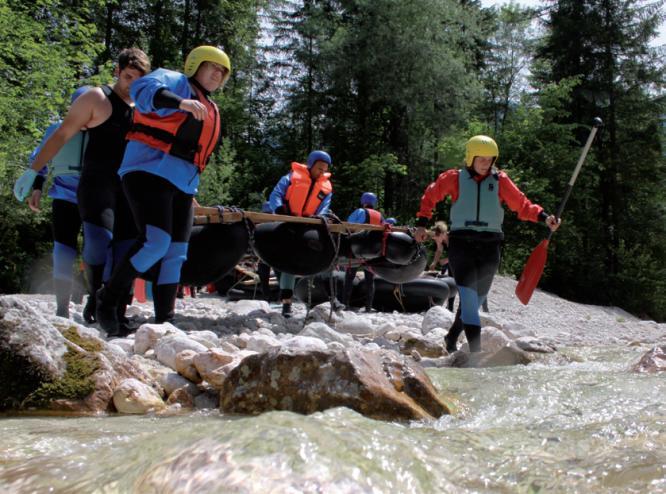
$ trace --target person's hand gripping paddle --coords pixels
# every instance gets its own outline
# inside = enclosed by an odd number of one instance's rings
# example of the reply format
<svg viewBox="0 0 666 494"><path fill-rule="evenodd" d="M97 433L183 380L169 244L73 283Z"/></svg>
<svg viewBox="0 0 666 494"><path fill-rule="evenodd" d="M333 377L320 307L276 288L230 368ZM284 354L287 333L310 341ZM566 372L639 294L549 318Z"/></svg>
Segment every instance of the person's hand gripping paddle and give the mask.
<svg viewBox="0 0 666 494"><path fill-rule="evenodd" d="M522 303L527 305L541 277L547 258L547 252L549 243L554 231L550 231L548 237L539 244L532 252L525 266L515 290L515 294ZM603 124L602 120L598 117L593 120L593 126L586 143L582 151L575 169L569 181L563 198L556 213L556 218L559 220L570 195L575 182L598 130Z"/></svg>

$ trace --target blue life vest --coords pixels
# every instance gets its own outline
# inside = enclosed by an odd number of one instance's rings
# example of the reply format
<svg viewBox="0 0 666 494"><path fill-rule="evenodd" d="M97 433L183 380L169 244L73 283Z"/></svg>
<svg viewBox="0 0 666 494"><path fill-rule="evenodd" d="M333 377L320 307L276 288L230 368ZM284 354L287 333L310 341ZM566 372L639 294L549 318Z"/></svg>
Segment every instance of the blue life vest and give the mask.
<svg viewBox="0 0 666 494"><path fill-rule="evenodd" d="M80 131L67 142L51 160L51 167L54 176L75 175L80 175L83 164L83 157L88 141L88 136L86 131Z"/></svg>
<svg viewBox="0 0 666 494"><path fill-rule="evenodd" d="M470 230L482 232L494 232L501 233L504 213L499 196L499 173L493 168L490 174L478 183L466 168L459 171L459 197L451 207L451 231L462 230Z"/></svg>

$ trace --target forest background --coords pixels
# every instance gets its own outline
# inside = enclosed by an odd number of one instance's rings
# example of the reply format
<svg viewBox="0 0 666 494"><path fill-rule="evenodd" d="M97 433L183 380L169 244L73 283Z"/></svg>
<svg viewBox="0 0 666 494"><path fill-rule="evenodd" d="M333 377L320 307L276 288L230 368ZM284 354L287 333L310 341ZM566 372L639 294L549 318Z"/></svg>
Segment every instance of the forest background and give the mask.
<svg viewBox="0 0 666 494"><path fill-rule="evenodd" d="M302 161L311 149L324 148L333 156L334 212L344 219L356 206L363 190L376 192L384 215L398 217L400 224L412 224L424 188L444 170L461 165L466 138L481 133L495 137L500 149L499 165L532 200L555 212L595 115L605 122L580 175L551 248L541 287L578 302L616 305L640 316L666 321L666 116L664 94L664 47L650 46L664 17L664 0L545 0L530 10L513 4L499 8L484 8L477 0L171 0L37 0L0 0L0 294L26 290L51 248L49 201L38 215L16 202L11 189L48 124L66 112L71 92L80 85L112 82L113 59L123 47L137 46L149 53L153 66L180 69L188 50L201 44L219 45L229 53L234 71L224 91L215 95L223 118L223 144L204 173L198 199L204 205L227 204L257 211L291 161ZM531 250L547 235L544 226L519 222L513 213L506 214L502 272L518 276ZM448 203L441 203L435 216L448 219Z"/></svg>

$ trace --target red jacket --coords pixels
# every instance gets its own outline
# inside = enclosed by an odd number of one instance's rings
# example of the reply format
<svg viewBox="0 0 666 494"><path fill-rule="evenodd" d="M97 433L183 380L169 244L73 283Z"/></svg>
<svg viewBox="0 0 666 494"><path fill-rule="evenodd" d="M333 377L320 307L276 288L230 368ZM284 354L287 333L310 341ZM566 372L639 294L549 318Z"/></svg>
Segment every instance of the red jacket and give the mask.
<svg viewBox="0 0 666 494"><path fill-rule="evenodd" d="M460 169L451 169L440 174L437 179L426 188L422 197L419 211L416 216L431 219L432 211L438 202L442 201L445 197L450 196L453 203L457 201L459 192L458 187ZM519 219L529 221L538 222L540 213L544 210L541 206L531 203L512 181L505 172L499 171L499 197L501 202L506 204L511 210L517 213ZM475 176L475 181L480 181L485 177Z"/></svg>

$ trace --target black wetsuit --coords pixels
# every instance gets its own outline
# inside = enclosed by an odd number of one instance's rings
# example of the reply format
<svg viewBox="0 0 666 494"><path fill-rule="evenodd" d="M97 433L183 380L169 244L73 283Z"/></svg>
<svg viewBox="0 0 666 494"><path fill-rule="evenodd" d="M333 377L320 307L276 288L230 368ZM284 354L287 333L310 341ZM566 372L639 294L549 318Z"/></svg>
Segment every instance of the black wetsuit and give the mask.
<svg viewBox="0 0 666 494"><path fill-rule="evenodd" d="M125 136L131 124L132 108L108 86L101 87L112 106L112 112L108 119L99 125L88 129L89 140L84 158L84 164L77 194L80 215L83 222L84 236L83 258L87 266L89 287L93 301L96 290L100 288L102 281L109 278L114 261L118 261L125 253L137 235L136 227L122 189L120 178L117 173L123 158L126 144ZM83 316L90 322L95 309L89 305Z"/></svg>

